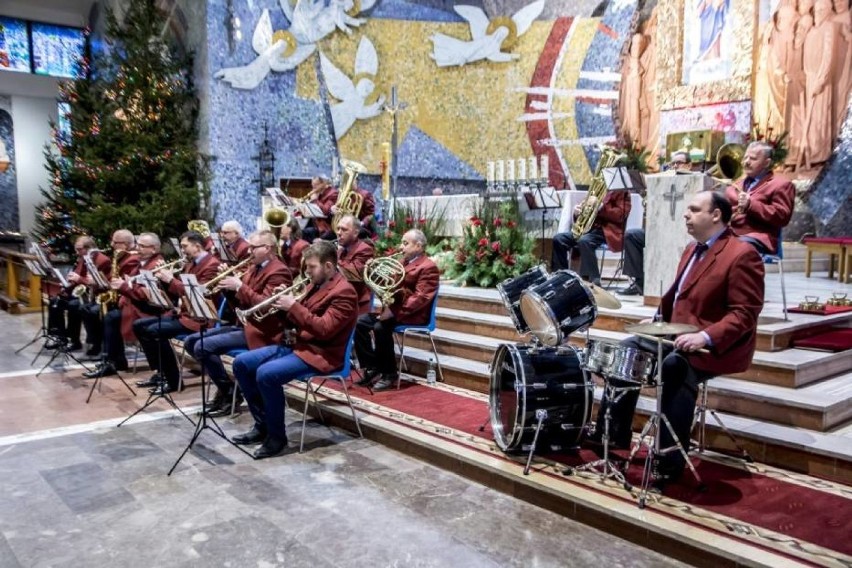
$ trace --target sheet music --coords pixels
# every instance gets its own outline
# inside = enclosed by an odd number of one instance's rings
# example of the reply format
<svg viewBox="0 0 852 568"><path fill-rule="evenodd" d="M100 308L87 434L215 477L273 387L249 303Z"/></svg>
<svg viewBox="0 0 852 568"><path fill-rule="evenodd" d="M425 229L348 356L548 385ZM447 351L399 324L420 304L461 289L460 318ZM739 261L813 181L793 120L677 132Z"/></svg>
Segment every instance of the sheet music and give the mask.
<svg viewBox="0 0 852 568"><path fill-rule="evenodd" d="M551 187L544 187L546 188L535 189L531 191L522 193L530 209L541 209L562 208L562 201L556 189Z"/></svg>
<svg viewBox="0 0 852 568"><path fill-rule="evenodd" d="M185 289L185 297L187 304L187 309L190 316L196 319L212 321L218 321L217 315L208 302L204 295L206 287L199 283L194 274L181 274L180 277Z"/></svg>
<svg viewBox="0 0 852 568"><path fill-rule="evenodd" d="M58 280L63 288L67 288L71 285L69 283L63 274L56 268L52 268L52 272L57 280Z"/></svg>
<svg viewBox="0 0 852 568"><path fill-rule="evenodd" d="M314 203L307 202L299 205L296 208L303 217L308 218L324 218L327 216L318 205Z"/></svg>
<svg viewBox="0 0 852 568"><path fill-rule="evenodd" d="M36 243L32 243L30 249L32 253L36 257L39 264L45 271L49 271L53 268L50 262L44 252Z"/></svg>
<svg viewBox="0 0 852 568"><path fill-rule="evenodd" d="M140 285L144 286L146 294L148 298L148 303L156 307L166 310L172 309L173 305L164 291L160 288L159 281L151 270L140 270L138 276Z"/></svg>
<svg viewBox="0 0 852 568"><path fill-rule="evenodd" d="M25 266L26 266L30 273L41 277L46 276L46 273L36 260L24 259L23 258Z"/></svg>
<svg viewBox="0 0 852 568"><path fill-rule="evenodd" d="M291 207L294 205L294 201L288 196L282 192L279 188L275 187L271 187L266 189L267 194L270 196L273 202L276 207Z"/></svg>
<svg viewBox="0 0 852 568"><path fill-rule="evenodd" d="M218 252L221 259L226 262L234 262L236 259L233 254L230 248L225 243L222 239L220 235L216 233L211 233L211 238L213 241L215 247Z"/></svg>
<svg viewBox="0 0 852 568"><path fill-rule="evenodd" d="M169 241L177 254L180 255L182 254L182 250L180 244L180 243L177 238L171 237L170 236Z"/></svg>
<svg viewBox="0 0 852 568"><path fill-rule="evenodd" d="M109 288L109 284L105 279L94 263L91 256L87 254L88 255L83 256L84 263L87 267L88 275L91 275L94 281L94 286L101 289Z"/></svg>
<svg viewBox="0 0 852 568"><path fill-rule="evenodd" d="M626 167L613 167L611 168L603 168L602 172L605 186L609 190L618 190L633 189L633 182Z"/></svg>

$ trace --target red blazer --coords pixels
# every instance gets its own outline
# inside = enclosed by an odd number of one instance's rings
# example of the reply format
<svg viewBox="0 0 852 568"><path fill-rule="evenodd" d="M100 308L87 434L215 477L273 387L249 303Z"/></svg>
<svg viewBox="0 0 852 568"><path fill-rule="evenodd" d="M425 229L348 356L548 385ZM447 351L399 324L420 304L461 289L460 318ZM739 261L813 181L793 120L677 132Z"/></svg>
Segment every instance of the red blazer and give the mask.
<svg viewBox="0 0 852 568"><path fill-rule="evenodd" d="M111 258L99 251L94 253L93 258L94 263L98 270L102 274L105 279L109 280L111 269ZM85 284L85 279L88 275L88 268L82 258L79 256L72 272L79 274L82 280L76 284L69 283L69 287L62 290L66 294L70 294L73 289L80 284Z"/></svg>
<svg viewBox="0 0 852 568"><path fill-rule="evenodd" d="M745 371L750 365L755 349L758 316L763 306L764 294L764 269L762 260L753 246L738 240L728 229L705 253L703 258L692 267L683 284L679 298L674 302L677 283L691 256L695 245L688 246L681 258L675 282L662 298L661 308L664 321L694 325L708 334L712 342L711 354L692 354L688 356L691 364L697 369L718 375Z"/></svg>
<svg viewBox="0 0 852 568"><path fill-rule="evenodd" d="M218 274L219 259L212 254L207 253L197 265L194 261L187 262L184 266L182 273L187 274L195 274L199 283L204 283L210 280ZM181 324L194 332L198 332L201 328L201 324L188 316L187 308L185 302L181 302L181 311L179 318ZM175 277L169 284L168 289L168 293L181 297L185 294L185 288L179 277ZM215 301L214 306L218 307Z"/></svg>
<svg viewBox="0 0 852 568"><path fill-rule="evenodd" d="M119 301L119 307L121 311L121 333L125 341L135 341L135 336L132 327L133 322L137 319L157 314L157 309L150 305L142 285L129 285L126 280L118 290L120 296ZM144 262L140 262L135 254L132 258L136 258L136 264L131 272L125 275L130 276L135 276L143 269L152 271L163 258L159 253L154 255Z"/></svg>
<svg viewBox="0 0 852 568"><path fill-rule="evenodd" d="M256 305L271 296L276 288L281 285L288 286L292 284L292 277L289 269L280 259L274 258L267 263L260 271L256 270L259 265L252 266L242 277L243 284L236 293L236 299L242 309L246 309ZM249 349L254 349L265 346L279 343L283 335L284 323L279 317L266 317L260 323L249 319L245 328L245 334Z"/></svg>
<svg viewBox="0 0 852 568"><path fill-rule="evenodd" d="M732 231L738 236L747 236L758 240L772 252L776 252L778 245L778 237L780 230L790 222L794 206L795 192L795 187L790 181L783 177L769 172L748 192L750 199L748 207L744 214L736 212L738 201L738 191L743 189L744 179L738 180L733 187L729 186L725 192L735 211L730 224Z"/></svg>
<svg viewBox="0 0 852 568"><path fill-rule="evenodd" d="M349 282L338 272L320 288L313 287L305 298L293 305L287 314L287 319L299 329L293 351L299 358L322 373L326 373L339 369L343 366L345 353L350 336L358 317L356 292Z"/></svg>
<svg viewBox="0 0 852 568"><path fill-rule="evenodd" d="M435 263L424 254L405 265L405 277L399 289L396 293L390 308L398 324L425 324L430 320L432 302L437 292L440 278L440 273Z"/></svg>
<svg viewBox="0 0 852 568"><path fill-rule="evenodd" d="M250 250L248 241L240 236L233 244L226 245L229 249L230 255L236 259L235 263L242 261L250 255Z"/></svg>
<svg viewBox="0 0 852 568"><path fill-rule="evenodd" d="M609 249L614 252L620 252L623 247L624 236L626 221L632 208L630 193L625 190L617 190L607 192L592 227L597 227L602 229Z"/></svg>
<svg viewBox="0 0 852 568"><path fill-rule="evenodd" d="M317 228L320 234L333 230L330 223L331 217L331 209L336 203L338 196L338 189L333 187L326 187L313 201L323 212L327 218L315 218L314 220Z"/></svg>
<svg viewBox="0 0 852 568"><path fill-rule="evenodd" d="M302 254L305 248L306 248L311 244L301 238L295 241L291 241L289 245L282 243L279 251L279 255L281 259L288 267L293 275L301 273Z"/></svg>
<svg viewBox="0 0 852 568"><path fill-rule="evenodd" d="M358 315L368 313L371 308L371 291L363 281L363 273L366 263L375 256L375 248L372 241L358 240L346 250L338 247L338 267L341 272L354 287L358 296Z"/></svg>
<svg viewBox="0 0 852 568"><path fill-rule="evenodd" d="M363 198L362 206L359 212L358 218L363 221L366 218L375 214L375 199L372 193L366 190L356 188L356 190Z"/></svg>

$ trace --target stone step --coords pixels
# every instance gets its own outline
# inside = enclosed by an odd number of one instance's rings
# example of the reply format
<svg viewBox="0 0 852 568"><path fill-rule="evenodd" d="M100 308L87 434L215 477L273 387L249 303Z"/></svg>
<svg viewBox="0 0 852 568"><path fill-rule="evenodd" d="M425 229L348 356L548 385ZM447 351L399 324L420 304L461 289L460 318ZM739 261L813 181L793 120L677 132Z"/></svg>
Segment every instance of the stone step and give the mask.
<svg viewBox="0 0 852 568"><path fill-rule="evenodd" d="M438 308L438 327L434 337L439 354L458 356L486 363L491 361L498 344L503 343L525 343L529 341L528 336L520 336L507 316L502 316ZM757 351L748 370L735 376L737 378L772 385L795 388L841 373L852 367L852 351L830 353L800 349L787 349L780 352ZM624 339L630 335L620 330L600 329L594 326L588 333L592 339L614 342ZM427 337L410 334L406 340L412 346L425 349L431 347ZM571 343L583 347L585 343L585 334L577 334L571 337ZM608 323L621 321L613 319Z"/></svg>
<svg viewBox="0 0 852 568"><path fill-rule="evenodd" d="M819 431L824 431L840 424L852 417L852 374L847 373L800 389L794 389L761 384L720 376L710 381L712 406L748 417ZM490 385L490 364L454 356L440 356L441 369L444 381L452 385L480 392L488 392ZM426 368L432 355L431 351L407 346L405 350L406 369L417 376L425 376Z"/></svg>

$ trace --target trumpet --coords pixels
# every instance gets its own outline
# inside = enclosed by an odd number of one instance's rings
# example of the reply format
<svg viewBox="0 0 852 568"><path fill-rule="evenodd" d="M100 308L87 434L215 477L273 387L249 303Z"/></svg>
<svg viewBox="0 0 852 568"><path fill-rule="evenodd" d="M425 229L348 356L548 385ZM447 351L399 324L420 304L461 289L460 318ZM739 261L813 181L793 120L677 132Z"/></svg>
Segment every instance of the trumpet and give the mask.
<svg viewBox="0 0 852 568"><path fill-rule="evenodd" d="M297 301L301 299L308 292L311 279L303 275L299 275L291 286L276 292L266 299L252 307L245 310L237 309L235 312L238 319L245 326L249 319L259 322L280 310L274 305L277 300L286 295L291 295L295 296Z"/></svg>
<svg viewBox="0 0 852 568"><path fill-rule="evenodd" d="M205 283L205 295L208 296L219 292L220 290L218 283L228 276L233 275L240 277L242 276L243 272L238 272L246 268L253 260L253 256L250 255L239 263L224 270L218 274L212 279Z"/></svg>
<svg viewBox="0 0 852 568"><path fill-rule="evenodd" d="M186 260L184 257L182 257L170 262L157 267L151 271L155 275L161 271L166 270L172 271L172 272L181 270L186 262Z"/></svg>

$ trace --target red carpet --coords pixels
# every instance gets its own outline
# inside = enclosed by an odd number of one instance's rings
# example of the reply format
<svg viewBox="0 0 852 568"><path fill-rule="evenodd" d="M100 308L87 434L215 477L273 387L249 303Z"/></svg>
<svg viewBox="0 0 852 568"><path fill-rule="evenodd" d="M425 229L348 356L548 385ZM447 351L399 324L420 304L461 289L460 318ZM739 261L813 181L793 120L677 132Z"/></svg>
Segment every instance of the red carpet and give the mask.
<svg viewBox="0 0 852 568"><path fill-rule="evenodd" d="M697 492L693 477L687 472L681 482L666 488L665 496L688 504L852 556L852 542L849 523L852 518L852 500L835 494L706 460L692 459L707 488L706 492ZM366 389L358 387L351 388L352 393L362 399L479 437L491 440L490 422L483 433L478 430L489 416L486 402L417 384L403 383L402 389L375 393L372 397ZM546 455L548 459L574 465L597 459L593 452L584 449L577 455ZM642 461L637 457L628 472L628 480L637 485L641 481Z"/></svg>

